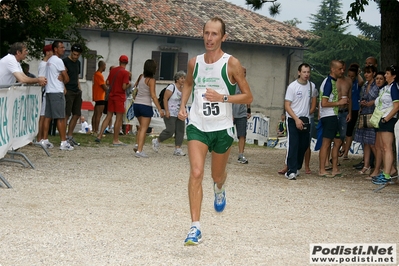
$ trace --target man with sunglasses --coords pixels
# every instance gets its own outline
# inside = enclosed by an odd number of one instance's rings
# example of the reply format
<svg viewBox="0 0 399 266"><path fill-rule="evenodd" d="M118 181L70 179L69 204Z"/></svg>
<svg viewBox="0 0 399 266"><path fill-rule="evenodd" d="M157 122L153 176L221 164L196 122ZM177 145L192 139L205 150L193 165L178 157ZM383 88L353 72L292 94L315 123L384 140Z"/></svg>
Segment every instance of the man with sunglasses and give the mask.
<svg viewBox="0 0 399 266"><path fill-rule="evenodd" d="M67 123L69 122L68 128L67 135L67 139L71 146L75 146L75 145L79 146L81 144L74 140L73 136L73 132L77 123L77 122L81 115L82 97L82 92L80 86L79 80L80 70L81 72L79 58L82 52L82 47L78 44L74 44L71 48L71 52L68 57L64 58L63 61L67 70L68 75L70 79L68 83L65 84L66 92L65 96L66 102L66 119ZM72 117L69 121L69 119L72 113Z"/></svg>

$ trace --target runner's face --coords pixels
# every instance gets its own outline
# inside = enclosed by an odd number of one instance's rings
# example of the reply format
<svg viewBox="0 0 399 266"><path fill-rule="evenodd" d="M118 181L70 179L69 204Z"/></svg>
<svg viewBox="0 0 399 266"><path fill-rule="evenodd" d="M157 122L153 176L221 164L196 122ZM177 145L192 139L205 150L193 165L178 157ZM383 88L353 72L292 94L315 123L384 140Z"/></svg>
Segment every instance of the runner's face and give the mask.
<svg viewBox="0 0 399 266"><path fill-rule="evenodd" d="M204 28L203 35L205 47L207 51L214 51L221 48L221 44L226 38L226 35L222 36L221 30L222 24L218 21L208 21L205 26Z"/></svg>

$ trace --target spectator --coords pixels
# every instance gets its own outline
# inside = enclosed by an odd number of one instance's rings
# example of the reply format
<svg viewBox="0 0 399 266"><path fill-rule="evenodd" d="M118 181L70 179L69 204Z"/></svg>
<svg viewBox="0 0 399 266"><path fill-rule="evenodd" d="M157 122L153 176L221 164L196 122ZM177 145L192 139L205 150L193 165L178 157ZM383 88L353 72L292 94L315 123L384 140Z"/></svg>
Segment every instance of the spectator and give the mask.
<svg viewBox="0 0 399 266"><path fill-rule="evenodd" d="M376 69L373 65L369 65L364 68L365 83L362 88L360 106L360 115L372 114L375 107L374 102L378 95L379 89L375 82L374 77L376 73ZM375 147L375 143L376 135L374 128L358 128L356 131L354 140L362 144L364 152L364 165L359 174L370 174L371 169L370 162L370 152L376 153Z"/></svg>
<svg viewBox="0 0 399 266"><path fill-rule="evenodd" d="M65 84L66 92L65 96L66 100L66 122L70 121L69 122L67 135L67 139L69 143L73 146L77 145L78 147L81 143L76 142L73 137L73 132L76 126L77 122L81 115L82 97L82 91L80 86L79 77L81 71L79 58L82 52L82 47L78 44L74 44L71 48L71 52L68 57L64 58L63 61L68 73L69 78L69 82ZM73 115L69 121L71 113Z"/></svg>
<svg viewBox="0 0 399 266"><path fill-rule="evenodd" d="M387 84L384 88L380 90L378 98L375 101L375 105L383 114L378 126L380 127L376 130L379 132L380 140L382 152L383 163L384 165L383 172L378 176L372 179L372 183L379 185L385 184L391 181L391 177L390 173L393 167L394 160L393 149L392 150L394 139L394 128L397 121L397 113L399 110L399 88L397 83L399 82L398 69L394 64L386 68L385 77Z"/></svg>
<svg viewBox="0 0 399 266"><path fill-rule="evenodd" d="M285 137L287 132L286 125L286 117L285 113L281 115L281 119L278 124L277 127L277 137Z"/></svg>
<svg viewBox="0 0 399 266"><path fill-rule="evenodd" d="M99 132L99 128L101 117L102 116L105 104L105 95L108 88L104 80L104 78L102 72L104 72L106 68L106 63L103 61L99 61L98 64L98 68L94 75L93 79L92 94L92 98L95 103L95 106L92 118L93 133L94 131L95 136L97 136L97 134L102 134L102 132Z"/></svg>
<svg viewBox="0 0 399 266"><path fill-rule="evenodd" d="M125 55L121 55L119 59L119 67L112 68L107 79L109 86L109 92L107 108L107 115L102 124L100 132L104 132L109 123L112 118L113 113L116 113L116 117L114 126L113 139L113 146L126 146L125 143L120 142L119 137L119 130L116 130L121 128L123 115L125 112L125 106L126 97L125 90L131 85L129 79L129 72L125 69L128 62L128 57ZM98 143L100 143L103 135L100 133L95 140Z"/></svg>
<svg viewBox="0 0 399 266"><path fill-rule="evenodd" d="M37 137L37 142L42 142L44 138L43 130L44 128L45 115L46 97L45 87L43 85L42 90L42 104L40 113L39 124L39 129ZM52 46L53 45L49 44L45 46L44 45L43 52L44 56L43 60L39 63L38 72L38 76L41 77L45 77L46 73L46 67L48 59L53 55ZM49 141L45 147L46 148L53 148L53 143L52 145Z"/></svg>
<svg viewBox="0 0 399 266"><path fill-rule="evenodd" d="M147 158L148 156L144 153L143 149L147 130L153 116L153 112L152 101L158 110L161 117L165 115L164 114L158 101L155 90L155 84L156 82L154 76L156 72L156 62L151 59L145 60L143 74L141 74L137 80L137 84L138 92L135 99L134 106L134 113L137 118L139 122L139 126L138 131L136 137L136 143L134 148L135 152L135 156L139 158Z"/></svg>
<svg viewBox="0 0 399 266"><path fill-rule="evenodd" d="M339 128L337 115L339 107L348 104L348 98L343 98L339 99L336 84L337 79L341 77L344 73L343 64L337 60L333 60L330 64L330 74L322 83L320 90L320 96L321 100L320 107L320 120L322 121L323 129L322 142L319 154L319 176L324 177L331 177L340 176L343 174L338 169L338 151L342 142L339 136ZM334 144L332 151L332 160L333 166L331 175L326 172L325 165L328 156L328 152L333 140Z"/></svg>
<svg viewBox="0 0 399 266"><path fill-rule="evenodd" d="M166 128L160 133L159 137L152 140L153 148L155 152L158 152L159 147L160 143L174 135L175 137L175 149L173 154L177 156L185 156L186 154L182 151L181 146L183 142L185 129L185 121L178 119L178 113L180 109L181 95L182 88L184 84L186 74L184 71L180 71L175 74L174 79L175 83L168 86L164 94L164 100L165 113L163 118Z"/></svg>
<svg viewBox="0 0 399 266"><path fill-rule="evenodd" d="M247 128L247 121L251 116L251 111L250 104L233 104L233 110L234 124L236 125L236 129L238 141L239 153L238 157L237 162L244 164L248 164L248 160L247 159L244 155L245 144L246 140ZM240 94L241 92L240 88L239 87L237 83L236 87L236 91L235 94ZM246 76L246 69L247 68L243 67L244 75L245 78Z"/></svg>
<svg viewBox="0 0 399 266"><path fill-rule="evenodd" d="M21 67L20 62L26 58L28 51L24 43L17 42L11 45L7 55L0 59L0 85L9 85L15 83L17 79L17 81L23 83L33 84L37 83L41 86L47 85L47 80L45 77L31 78L25 75Z"/></svg>
<svg viewBox="0 0 399 266"><path fill-rule="evenodd" d="M25 75L31 78L35 78L37 77L33 74L29 72L30 68L30 65L26 63L22 62L21 66L22 66L23 71Z"/></svg>
<svg viewBox="0 0 399 266"><path fill-rule="evenodd" d="M52 45L53 56L51 56L47 62L46 69L46 76L48 83L46 86L46 101L45 118L43 132L43 141L40 143L46 147L53 145L48 140L48 134L50 123L52 119L57 119L56 125L59 133L61 142L60 149L69 151L74 149L66 139L66 130L65 107L64 84L68 82L69 78L63 62L61 58L64 55L65 47L62 41L55 40Z"/></svg>

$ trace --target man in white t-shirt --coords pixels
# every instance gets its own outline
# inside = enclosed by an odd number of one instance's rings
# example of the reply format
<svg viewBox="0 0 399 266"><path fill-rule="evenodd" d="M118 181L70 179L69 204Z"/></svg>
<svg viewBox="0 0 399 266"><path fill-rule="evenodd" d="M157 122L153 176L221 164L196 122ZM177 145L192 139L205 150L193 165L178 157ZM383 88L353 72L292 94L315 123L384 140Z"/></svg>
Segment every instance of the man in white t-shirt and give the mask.
<svg viewBox="0 0 399 266"><path fill-rule="evenodd" d="M71 150L75 149L66 141L66 130L65 107L65 97L64 95L65 83L69 82L69 77L63 62L60 57L64 56L65 47L62 41L54 41L52 45L53 54L47 62L46 69L46 76L48 83L46 86L46 100L45 119L43 133L43 139L42 144L47 146L48 140L48 131L51 120L56 119L57 120L56 124L61 139L60 150Z"/></svg>
<svg viewBox="0 0 399 266"><path fill-rule="evenodd" d="M16 42L10 46L9 53L0 60L0 85L9 85L17 82L24 83L33 84L37 83L42 86L46 85L47 81L45 77L31 78L25 75L20 64L20 62L26 58L28 51L25 44L20 42Z"/></svg>
<svg viewBox="0 0 399 266"><path fill-rule="evenodd" d="M309 117L310 106L313 94L312 89L316 86L309 81L310 75L310 66L303 62L298 68L298 78L288 85L285 97L285 107L287 119L287 133L288 137L287 148L287 156L286 161L288 170L285 174L286 178L290 180L295 180L302 166L305 153L309 145L310 124Z"/></svg>
<svg viewBox="0 0 399 266"><path fill-rule="evenodd" d="M46 67L48 59L53 55L52 46L53 45L49 44L45 46L44 45L43 52L44 57L42 60L39 64L38 71L38 76L41 77L45 77L46 73ZM43 139L43 132L45 117L45 104L46 100L45 87L42 87L42 104L40 113L39 124L39 131L37 137L37 141L41 142ZM48 144L44 146L47 148L53 148L53 146L51 143L46 143Z"/></svg>

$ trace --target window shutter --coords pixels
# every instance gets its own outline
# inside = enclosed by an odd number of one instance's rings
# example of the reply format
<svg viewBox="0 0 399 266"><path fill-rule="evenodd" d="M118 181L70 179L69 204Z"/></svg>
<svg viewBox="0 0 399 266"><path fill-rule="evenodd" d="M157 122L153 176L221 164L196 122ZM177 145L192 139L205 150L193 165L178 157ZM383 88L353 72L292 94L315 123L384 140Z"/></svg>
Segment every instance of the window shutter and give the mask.
<svg viewBox="0 0 399 266"><path fill-rule="evenodd" d="M182 70L187 73L188 61L188 53L178 53L178 66L177 71L181 71Z"/></svg>
<svg viewBox="0 0 399 266"><path fill-rule="evenodd" d="M161 57L161 52L159 51L152 51L152 59L156 62L157 66L156 72L154 78L156 79L154 80L159 80L160 73L160 69L161 63L160 65Z"/></svg>
<svg viewBox="0 0 399 266"><path fill-rule="evenodd" d="M91 50L89 50L87 54L90 55L86 58L87 60L87 67L86 76L86 80L93 80L93 76L96 70L96 61L97 51Z"/></svg>

